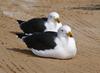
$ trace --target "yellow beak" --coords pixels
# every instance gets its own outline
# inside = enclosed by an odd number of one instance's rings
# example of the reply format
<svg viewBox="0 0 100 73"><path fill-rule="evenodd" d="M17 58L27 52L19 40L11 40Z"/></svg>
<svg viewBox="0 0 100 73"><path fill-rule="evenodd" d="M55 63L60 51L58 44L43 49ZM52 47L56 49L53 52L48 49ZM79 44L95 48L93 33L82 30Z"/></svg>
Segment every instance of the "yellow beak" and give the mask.
<svg viewBox="0 0 100 73"><path fill-rule="evenodd" d="M73 36L72 32L68 32L67 35L67 36L72 37L73 37Z"/></svg>
<svg viewBox="0 0 100 73"><path fill-rule="evenodd" d="M57 21L59 24L60 22L59 18L56 18L55 21Z"/></svg>

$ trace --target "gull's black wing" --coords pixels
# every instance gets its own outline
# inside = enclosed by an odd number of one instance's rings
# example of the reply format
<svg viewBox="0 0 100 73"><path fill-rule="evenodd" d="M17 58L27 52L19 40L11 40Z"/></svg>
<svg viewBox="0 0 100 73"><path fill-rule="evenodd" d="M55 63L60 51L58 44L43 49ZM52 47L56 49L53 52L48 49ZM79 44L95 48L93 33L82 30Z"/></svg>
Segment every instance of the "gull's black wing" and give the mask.
<svg viewBox="0 0 100 73"><path fill-rule="evenodd" d="M20 24L20 28L24 31L22 32L29 33L40 32L44 32L45 28L46 29L45 25L44 25L47 20L47 18L34 18L25 22L22 22L21 26Z"/></svg>
<svg viewBox="0 0 100 73"><path fill-rule="evenodd" d="M27 47L32 48L39 50L52 49L56 46L55 39L57 37L57 33L55 32L47 32L43 33L34 33L33 35L27 36L22 40L26 43Z"/></svg>

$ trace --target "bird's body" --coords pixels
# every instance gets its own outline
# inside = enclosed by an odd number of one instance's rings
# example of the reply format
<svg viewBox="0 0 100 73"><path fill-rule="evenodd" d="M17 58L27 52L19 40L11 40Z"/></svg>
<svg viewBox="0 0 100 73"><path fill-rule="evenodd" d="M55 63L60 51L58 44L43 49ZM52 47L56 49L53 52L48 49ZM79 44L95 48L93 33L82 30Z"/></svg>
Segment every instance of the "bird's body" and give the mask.
<svg viewBox="0 0 100 73"><path fill-rule="evenodd" d="M49 31L53 31L57 32L58 30L62 25L60 21L59 20L59 14L55 12L51 12L48 16L48 18L34 18L27 21L25 21L17 20L18 24L19 23L21 30L25 33L30 34L28 33L41 32Z"/></svg>
<svg viewBox="0 0 100 73"><path fill-rule="evenodd" d="M71 33L71 28L68 26L62 26L64 27L60 27L58 31L59 32L54 32L50 31L44 32L33 33L32 35L22 35L22 36L17 34L19 38L22 38L25 43L26 44L28 48L30 48L33 53L39 56L45 57L49 57L62 59L66 59L74 57L76 54L77 49L76 46L75 41Z"/></svg>
<svg viewBox="0 0 100 73"><path fill-rule="evenodd" d="M55 40L54 40L57 45L53 48L48 49L48 48L44 50L39 50L32 48L31 49L33 53L39 56L45 57L49 57L63 59L68 59L74 57L76 54L76 47L75 49L76 46L73 38L68 38L68 41L66 41L66 38L61 38L63 37L59 38L55 38ZM71 45L70 46L70 44L71 44ZM45 46L46 46L46 45L45 44Z"/></svg>

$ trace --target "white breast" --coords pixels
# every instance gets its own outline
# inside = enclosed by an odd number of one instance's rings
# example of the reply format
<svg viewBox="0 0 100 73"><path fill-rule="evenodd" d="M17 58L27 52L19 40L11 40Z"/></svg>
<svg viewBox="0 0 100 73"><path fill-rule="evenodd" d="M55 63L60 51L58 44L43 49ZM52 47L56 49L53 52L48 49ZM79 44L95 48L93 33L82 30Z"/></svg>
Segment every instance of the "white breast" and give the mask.
<svg viewBox="0 0 100 73"><path fill-rule="evenodd" d="M51 31L55 32L53 31L58 32L58 29L63 25L61 23L57 24L55 24L51 22L47 22L45 23L46 29L45 31Z"/></svg>
<svg viewBox="0 0 100 73"><path fill-rule="evenodd" d="M65 59L74 57L76 54L77 49L76 46L74 38L68 38L68 42L66 39L67 38L59 38L61 39L56 39L56 43L59 45L55 48L56 52L57 50L58 56L60 59Z"/></svg>

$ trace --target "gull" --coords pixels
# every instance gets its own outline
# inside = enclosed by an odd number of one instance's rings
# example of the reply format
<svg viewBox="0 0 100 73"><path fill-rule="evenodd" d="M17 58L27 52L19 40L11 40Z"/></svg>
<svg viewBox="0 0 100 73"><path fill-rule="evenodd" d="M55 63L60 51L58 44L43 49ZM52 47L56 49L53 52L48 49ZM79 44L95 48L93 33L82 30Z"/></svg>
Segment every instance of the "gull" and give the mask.
<svg viewBox="0 0 100 73"><path fill-rule="evenodd" d="M16 34L19 38L23 40L23 41L27 46L35 55L43 57L47 57L61 59L66 59L73 58L76 54L77 51L75 39L74 39L71 29L68 25L65 25L61 27L58 29L58 32L49 31L45 32L41 32L40 34L40 32L36 32L31 35L20 34Z"/></svg>
<svg viewBox="0 0 100 73"><path fill-rule="evenodd" d="M56 12L51 12L50 14L49 12L48 18L34 18L27 21L17 20L17 22L18 22L20 27L23 32L29 34L29 33L40 32L53 31L57 32L58 30L62 25L62 23L60 21L60 17L58 13Z"/></svg>

